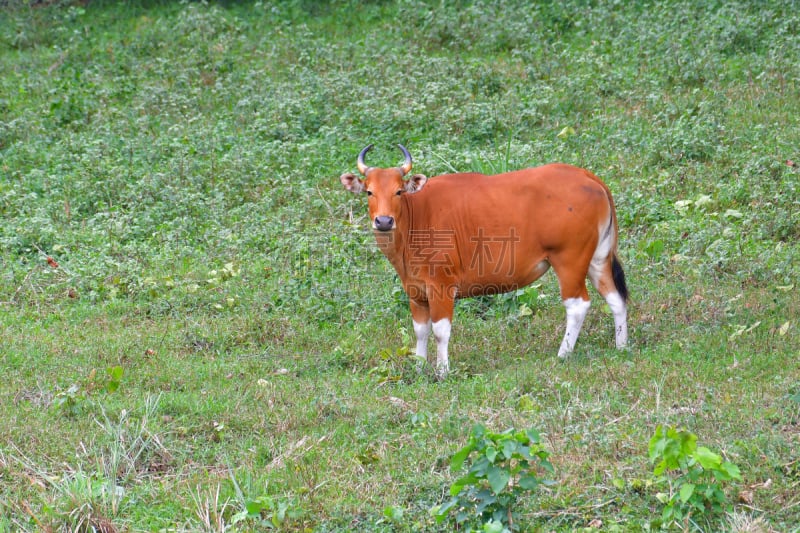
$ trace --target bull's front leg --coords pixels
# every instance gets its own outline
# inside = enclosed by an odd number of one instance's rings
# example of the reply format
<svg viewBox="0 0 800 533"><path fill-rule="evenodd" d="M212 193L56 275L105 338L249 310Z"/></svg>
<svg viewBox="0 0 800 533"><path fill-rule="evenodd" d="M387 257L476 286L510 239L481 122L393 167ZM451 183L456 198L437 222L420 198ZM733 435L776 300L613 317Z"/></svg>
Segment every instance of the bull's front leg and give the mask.
<svg viewBox="0 0 800 533"><path fill-rule="evenodd" d="M437 287L432 290L429 289L428 299L429 301L433 333L437 349L437 356L435 369L437 378L441 380L445 378L449 371L449 363L448 346L451 332L455 295L455 287Z"/></svg>
<svg viewBox="0 0 800 533"><path fill-rule="evenodd" d="M416 355L427 360L428 360L428 340L431 328L430 310L426 302L417 302L410 300L410 307L414 331L417 340L416 347Z"/></svg>

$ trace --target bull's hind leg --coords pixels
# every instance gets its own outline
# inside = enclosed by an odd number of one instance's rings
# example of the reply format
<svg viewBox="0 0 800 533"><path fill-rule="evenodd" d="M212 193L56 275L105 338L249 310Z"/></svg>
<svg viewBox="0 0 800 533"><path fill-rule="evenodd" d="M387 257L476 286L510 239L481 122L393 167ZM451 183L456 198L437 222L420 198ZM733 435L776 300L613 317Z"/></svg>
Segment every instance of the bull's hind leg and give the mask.
<svg viewBox="0 0 800 533"><path fill-rule="evenodd" d="M441 380L445 378L449 371L449 361L448 348L452 324L452 316L449 318L442 318L433 322L432 327L437 348L437 353L436 374L437 378Z"/></svg>
<svg viewBox="0 0 800 533"><path fill-rule="evenodd" d="M626 304L627 292L623 269L613 253L604 258L594 258L589 268L589 277L593 285L604 298L608 304L613 314L615 326L615 342L618 349L624 348L627 344L628 337L627 326L627 308Z"/></svg>
<svg viewBox="0 0 800 533"><path fill-rule="evenodd" d="M614 291L604 295L605 299L613 313L615 325L615 342L617 349L626 348L628 339L627 324L627 315L626 302L623 300L618 292Z"/></svg>

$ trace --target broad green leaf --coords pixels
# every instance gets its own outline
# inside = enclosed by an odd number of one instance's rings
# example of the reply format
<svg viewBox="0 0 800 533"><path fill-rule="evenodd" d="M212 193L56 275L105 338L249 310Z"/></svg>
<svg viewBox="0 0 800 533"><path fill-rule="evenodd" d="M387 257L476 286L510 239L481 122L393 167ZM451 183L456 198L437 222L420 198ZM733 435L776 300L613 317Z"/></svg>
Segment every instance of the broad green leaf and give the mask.
<svg viewBox="0 0 800 533"><path fill-rule="evenodd" d="M474 461L469 470L470 474L480 477L485 477L487 471L491 464L486 456L480 456Z"/></svg>
<svg viewBox="0 0 800 533"><path fill-rule="evenodd" d="M674 434L680 439L681 447L681 453L686 456L690 455L694 452L697 447L697 436L690 432L683 430L679 432L673 429Z"/></svg>
<svg viewBox="0 0 800 533"><path fill-rule="evenodd" d="M479 491L475 497L477 501L477 505L475 509L478 514L482 514L488 508L495 505L498 501L498 497L494 494L488 488L483 490Z"/></svg>
<svg viewBox="0 0 800 533"><path fill-rule="evenodd" d="M510 475L508 471L502 468L495 466L489 468L487 475L487 479L492 490L496 494L501 493L506 487L510 479Z"/></svg>
<svg viewBox="0 0 800 533"><path fill-rule="evenodd" d="M693 494L696 486L690 483L684 483L681 488L679 494L682 502L685 503L690 499Z"/></svg>
<svg viewBox="0 0 800 533"><path fill-rule="evenodd" d="M519 444L516 440L506 440L503 444L502 448L503 450L503 456L507 459L511 459L517 451Z"/></svg>
<svg viewBox="0 0 800 533"><path fill-rule="evenodd" d="M680 508L675 508L677 507L671 504L666 507L662 513L662 522L669 526L678 522L682 519L682 514Z"/></svg>
<svg viewBox="0 0 800 533"><path fill-rule="evenodd" d="M462 489L468 485L477 485L479 479L484 479L476 477L471 471L470 473L455 480L451 486L450 484L450 496L454 496L459 493Z"/></svg>
<svg viewBox="0 0 800 533"><path fill-rule="evenodd" d="M452 496L457 496L463 489L466 485L467 484L457 481L452 484L449 490L449 494Z"/></svg>
<svg viewBox="0 0 800 533"><path fill-rule="evenodd" d="M455 496L461 492L465 486L469 485L473 485L477 483L478 479L473 474L469 474L462 477L455 481L451 486L449 491L451 496Z"/></svg>
<svg viewBox="0 0 800 533"><path fill-rule="evenodd" d="M459 501L457 498L455 498L443 504L432 507L429 512L431 515L435 517L437 523L441 524L447 517L450 511L458 505Z"/></svg>
<svg viewBox="0 0 800 533"><path fill-rule="evenodd" d="M112 380L119 381L123 376L124 372L124 368L118 365L117 366L109 367L107 370L108 375Z"/></svg>
<svg viewBox="0 0 800 533"><path fill-rule="evenodd" d="M729 461L724 461L720 469L728 475L731 479L742 479L742 474L739 467Z"/></svg>
<svg viewBox="0 0 800 533"><path fill-rule="evenodd" d="M124 370L122 366L116 365L118 366L108 367L106 371L109 380L105 387L106 392L112 393L118 390L121 384L121 380L124 374Z"/></svg>
<svg viewBox="0 0 800 533"><path fill-rule="evenodd" d="M531 443L537 444L540 442L541 436L540 438L540 434L535 428L531 428L526 431L526 435Z"/></svg>
<svg viewBox="0 0 800 533"><path fill-rule="evenodd" d="M456 452L451 459L451 463L450 465L452 470L460 470L462 467L464 462L472 451L474 451L472 447L468 445Z"/></svg>
<svg viewBox="0 0 800 533"><path fill-rule="evenodd" d="M486 458L488 459L490 463L494 463L498 453L498 451L494 446L490 446L486 449L485 454Z"/></svg>
<svg viewBox="0 0 800 533"><path fill-rule="evenodd" d="M483 525L483 529L484 533L502 533L506 530L503 523L495 520L491 520Z"/></svg>
<svg viewBox="0 0 800 533"><path fill-rule="evenodd" d="M653 436L649 442L648 450L649 456L651 463L655 462L655 460L659 458L663 452L665 444L665 440L662 435L663 429L662 425L658 425Z"/></svg>
<svg viewBox="0 0 800 533"><path fill-rule="evenodd" d="M539 485L539 481L537 477L533 475L523 475L519 480L518 485L522 488L528 490L533 490Z"/></svg>
<svg viewBox="0 0 800 533"><path fill-rule="evenodd" d="M659 476L663 474L666 470L667 469L667 465L666 461L660 461L654 468L653 473L655 476Z"/></svg>
<svg viewBox="0 0 800 533"><path fill-rule="evenodd" d="M711 470L719 468L722 462L721 456L711 451L709 448L701 446L697 448L693 454L693 456L702 467L706 470Z"/></svg>
<svg viewBox="0 0 800 533"><path fill-rule="evenodd" d="M245 508L248 514L248 515L255 516L259 515L262 509L266 509L259 499L254 501L252 500L245 503Z"/></svg>
<svg viewBox="0 0 800 533"><path fill-rule="evenodd" d="M518 445L516 451L517 457L521 456L527 464L528 461L533 461L535 457L531 453L530 447L523 445Z"/></svg>

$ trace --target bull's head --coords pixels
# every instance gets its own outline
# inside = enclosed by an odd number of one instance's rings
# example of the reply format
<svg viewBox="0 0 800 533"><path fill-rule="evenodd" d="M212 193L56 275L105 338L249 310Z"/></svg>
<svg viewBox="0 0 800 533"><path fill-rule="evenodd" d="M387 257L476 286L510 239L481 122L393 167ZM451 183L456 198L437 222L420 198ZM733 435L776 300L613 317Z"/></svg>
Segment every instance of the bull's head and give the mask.
<svg viewBox="0 0 800 533"><path fill-rule="evenodd" d="M404 146L397 144L404 156L404 162L401 166L387 169L368 167L364 161L365 154L374 147L370 144L359 152L357 164L359 172L363 175L363 179L351 173L347 173L340 176L340 181L347 190L354 193L366 192L368 196L368 207L373 229L385 232L396 228L396 219L401 209L401 196L405 193L413 193L421 190L428 178L421 174L415 174L405 181L404 177L410 172L412 165L412 158Z"/></svg>

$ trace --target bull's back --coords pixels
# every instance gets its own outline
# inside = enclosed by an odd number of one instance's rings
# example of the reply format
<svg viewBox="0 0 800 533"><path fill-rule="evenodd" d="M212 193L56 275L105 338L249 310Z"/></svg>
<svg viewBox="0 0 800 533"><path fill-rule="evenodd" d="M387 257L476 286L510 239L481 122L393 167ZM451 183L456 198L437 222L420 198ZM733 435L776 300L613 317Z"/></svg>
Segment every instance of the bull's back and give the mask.
<svg viewBox="0 0 800 533"><path fill-rule="evenodd" d="M568 247L588 247L596 245L599 220L607 221L610 214L610 199L605 186L597 177L585 170L565 164L553 164L491 176L470 173L441 175L430 179L423 190L408 197L412 215L410 258L419 264L427 262L425 268L417 270L421 276L458 285L460 294L471 295L508 291L529 284L543 273L541 265L551 254Z"/></svg>

